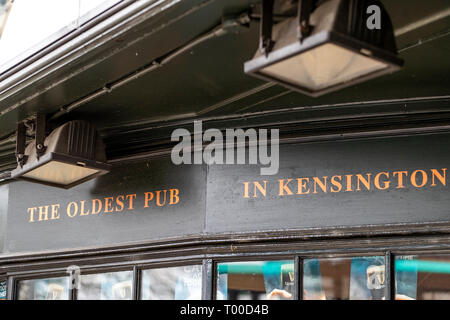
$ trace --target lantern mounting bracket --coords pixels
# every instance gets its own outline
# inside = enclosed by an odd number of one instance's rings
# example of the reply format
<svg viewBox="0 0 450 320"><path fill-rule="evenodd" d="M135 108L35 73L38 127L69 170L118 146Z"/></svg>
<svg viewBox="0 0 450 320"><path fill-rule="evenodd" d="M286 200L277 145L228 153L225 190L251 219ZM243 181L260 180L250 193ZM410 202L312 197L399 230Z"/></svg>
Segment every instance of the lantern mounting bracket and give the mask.
<svg viewBox="0 0 450 320"><path fill-rule="evenodd" d="M259 50L267 57L274 47L275 42L272 38L272 31L274 19L274 0L263 0L261 5L262 9L260 28L260 33ZM298 37L301 42L310 35L312 28L310 24L310 16L317 6L317 0L298 0L297 5L298 33Z"/></svg>
<svg viewBox="0 0 450 320"><path fill-rule="evenodd" d="M34 132L35 137L35 141L36 155L38 159L45 154L46 147L44 143L46 136L46 115L42 113L37 113L34 118L34 122L33 120L20 121L17 125L16 140L16 159L19 166L22 168L27 161L28 157L25 153L27 133L27 128Z"/></svg>
<svg viewBox="0 0 450 320"><path fill-rule="evenodd" d="M26 127L23 121L22 121L17 124L16 143L16 159L19 166L22 167L26 163L28 156L25 155L26 139Z"/></svg>
<svg viewBox="0 0 450 320"><path fill-rule="evenodd" d="M298 21L298 37L301 43L303 39L309 36L312 30L312 26L310 24L310 16L317 6L317 0L299 0L297 9L298 11L297 15Z"/></svg>
<svg viewBox="0 0 450 320"><path fill-rule="evenodd" d="M262 53L267 56L270 52L274 46L274 42L272 38L273 14L274 0L262 0L262 11L260 27L260 37L259 48Z"/></svg>
<svg viewBox="0 0 450 320"><path fill-rule="evenodd" d="M37 157L39 159L45 152L46 148L44 144L44 143L46 136L46 115L42 113L38 113L36 114L35 127L35 145Z"/></svg>

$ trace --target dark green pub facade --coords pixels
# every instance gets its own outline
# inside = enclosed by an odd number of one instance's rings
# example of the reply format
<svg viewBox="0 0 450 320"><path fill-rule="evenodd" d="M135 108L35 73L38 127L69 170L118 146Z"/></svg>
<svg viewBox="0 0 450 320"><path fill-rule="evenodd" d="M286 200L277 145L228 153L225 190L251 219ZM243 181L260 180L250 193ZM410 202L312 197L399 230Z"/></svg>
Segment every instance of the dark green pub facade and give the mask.
<svg viewBox="0 0 450 320"><path fill-rule="evenodd" d="M0 68L0 299L9 299L373 299L450 299L450 62L449 55L450 7L447 1L381 1L392 21L399 56L405 63L402 70L315 97L281 85L249 76L242 67L257 51L264 14L260 1L235 0L129 1L106 1L78 16L76 26L67 25L26 52L7 60ZM17 123L25 123L27 144L36 138L36 114L46 114L45 136L63 124L77 119L93 124L104 142L110 172L67 189L12 178L11 173L16 167ZM177 128L194 134L195 121L201 121L204 133L241 129L246 133L278 130L279 139L269 144L267 156L278 160L274 174L260 174L270 164L226 162L225 149L221 163L195 162L202 149L193 151L191 163L174 164L173 151L179 142L171 138ZM297 1L275 1L273 10L274 26L293 16ZM9 11L0 43L7 40L8 24L19 14L20 2L4 2ZM242 149L245 159L251 159L251 141L240 145L232 141L233 160ZM210 141L203 136L203 150L207 150Z"/></svg>

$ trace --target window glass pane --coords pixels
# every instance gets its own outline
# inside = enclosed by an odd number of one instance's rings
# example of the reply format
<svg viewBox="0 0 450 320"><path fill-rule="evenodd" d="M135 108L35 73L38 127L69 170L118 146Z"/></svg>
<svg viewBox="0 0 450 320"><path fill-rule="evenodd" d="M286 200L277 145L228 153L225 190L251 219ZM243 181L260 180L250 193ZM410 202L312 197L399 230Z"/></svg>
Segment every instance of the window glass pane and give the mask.
<svg viewBox="0 0 450 320"><path fill-rule="evenodd" d="M68 300L69 296L69 277L57 277L59 278L37 279L29 280L25 280L19 281L18 286L18 291L17 298L20 300Z"/></svg>
<svg viewBox="0 0 450 320"><path fill-rule="evenodd" d="M450 300L450 256L398 256L395 260L396 300L408 300L412 299L423 300Z"/></svg>
<svg viewBox="0 0 450 320"><path fill-rule="evenodd" d="M7 296L7 282L5 281L0 281L0 300L6 300Z"/></svg>
<svg viewBox="0 0 450 320"><path fill-rule="evenodd" d="M217 284L216 299L221 300L245 300L288 299L292 299L294 280L294 262L290 260L288 261L267 261L245 262L218 263L217 267Z"/></svg>
<svg viewBox="0 0 450 320"><path fill-rule="evenodd" d="M371 257L339 258L327 259L304 259L303 294L305 300L380 300L385 298L385 259L381 256L373 256Z"/></svg>
<svg viewBox="0 0 450 320"><path fill-rule="evenodd" d="M80 277L80 285L77 296L79 300L132 300L132 291L133 271L123 271L121 272L115 272L98 274L82 275Z"/></svg>
<svg viewBox="0 0 450 320"><path fill-rule="evenodd" d="M142 270L141 299L146 300L201 300L202 274L202 265L193 265L191 266L186 266L154 269Z"/></svg>

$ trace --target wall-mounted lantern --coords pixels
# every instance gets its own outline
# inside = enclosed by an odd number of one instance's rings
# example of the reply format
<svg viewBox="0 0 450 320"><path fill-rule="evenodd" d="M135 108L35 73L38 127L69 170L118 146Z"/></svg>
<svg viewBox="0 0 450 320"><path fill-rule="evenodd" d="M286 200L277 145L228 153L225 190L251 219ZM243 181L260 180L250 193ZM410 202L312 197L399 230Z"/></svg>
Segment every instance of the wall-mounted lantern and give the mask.
<svg viewBox="0 0 450 320"><path fill-rule="evenodd" d="M260 47L251 61L245 63L244 68L246 73L269 81L273 81L302 93L315 97L330 92L392 72L399 70L404 62L398 58L392 24L386 11L379 1L367 0L328 0L324 1L308 0L299 0L297 17L285 20L272 27L273 0L263 0L260 42ZM379 23L372 25L368 19L377 19Z"/></svg>
<svg viewBox="0 0 450 320"><path fill-rule="evenodd" d="M64 124L51 132L48 137L45 137L45 116L38 115L36 121L36 131L35 138L25 149L25 143L26 129L23 123L18 123L17 138L16 156L18 164L17 168L11 172L11 178L15 178L43 184L67 189L110 171L111 167L106 161L105 147L100 136L92 125L84 121L71 121Z"/></svg>

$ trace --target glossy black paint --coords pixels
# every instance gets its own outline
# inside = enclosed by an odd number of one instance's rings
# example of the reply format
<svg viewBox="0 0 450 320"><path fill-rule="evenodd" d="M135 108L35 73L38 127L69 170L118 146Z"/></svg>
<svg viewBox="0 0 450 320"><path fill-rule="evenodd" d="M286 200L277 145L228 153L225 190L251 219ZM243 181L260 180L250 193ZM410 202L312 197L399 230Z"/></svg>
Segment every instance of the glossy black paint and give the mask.
<svg viewBox="0 0 450 320"><path fill-rule="evenodd" d="M202 233L203 228L205 207L205 188L206 170L204 166L177 167L165 160L156 159L133 165L129 164L115 167L111 173L67 190L25 182L12 182L8 186L13 205L9 205L8 214L9 222L6 233L7 243L5 252L25 252L67 248L79 248L108 246L112 244L120 244L161 239L166 237L173 238ZM38 221L37 215L30 223L30 216L26 209L37 206L45 206L59 203L59 219L43 221ZM158 190L167 190L173 188L180 189L180 200L177 204L169 205L169 191L161 193L160 204L165 203L165 206L159 207L155 204L155 200L145 209L145 192L154 192ZM92 205L91 199L101 199L103 210L97 214L92 214ZM119 195L133 195L133 210L129 210L131 201L122 198L123 207L115 201ZM78 213L72 219L67 213L68 209L72 216L76 210L74 204L67 208L70 203L77 203ZM91 213L81 217L81 201L85 201L85 207L83 211ZM110 198L108 209L105 213L105 198Z"/></svg>
<svg viewBox="0 0 450 320"><path fill-rule="evenodd" d="M259 19L252 19L250 28L209 40L188 50L165 66L142 76L117 89L83 103L84 98L163 58L172 52L189 44L203 34L220 25L222 17L252 11L257 15L260 1L223 0L197 1L186 0L181 2L167 1L154 8L147 7L120 28L123 32L119 34L109 31L88 50L78 57L80 48L75 48L49 75L43 76L43 69L18 87L6 89L0 93L0 139L11 137L17 122L39 111L53 115L66 106L80 103L80 107L48 125L57 126L61 122L73 119L93 120L103 136L109 136L112 129L116 136L107 143L108 155L126 156L144 143L152 143L155 139L153 132L145 131L138 133L132 143L128 143L130 127L151 126L165 127L175 125L181 120L212 118L218 119L223 116L248 117L247 125L252 125L251 118L262 112L279 112L281 117L289 115L285 113L285 108L319 107L337 103L347 114L344 118L351 118L364 111L365 103L377 101L389 102L397 99L446 98L448 111L449 64L448 53L448 16L423 25L423 21L445 11L449 3L444 0L428 1L387 0L383 1L392 19L401 58L406 61L405 69L400 72L315 99L246 76L243 71L243 63L252 57L258 45ZM0 144L0 171L7 170L14 166L13 141ZM406 102L404 108L393 107L389 112L396 115L415 112ZM333 116L334 110L322 112L324 116ZM122 144L129 144L129 152L122 149ZM372 116L385 116L373 110ZM88 41L86 37L79 39L82 43ZM421 112L428 112L427 106Z"/></svg>
<svg viewBox="0 0 450 320"><path fill-rule="evenodd" d="M448 168L449 145L450 133L430 133L420 135L359 139L344 141L313 142L282 145L280 149L280 170L275 176L261 176L257 165L173 165L168 157L141 162L117 165L111 173L68 190L61 190L24 182L13 182L9 184L8 222L5 254L39 252L45 250L72 250L130 245L136 243L173 241L183 243L190 239L201 243L221 239L237 239L259 234L264 238L283 230L283 235L311 236L318 234L325 236L348 236L354 234L374 235L392 230L399 232L419 227L426 229L443 227L450 222L450 217L447 209L450 205L448 178L445 185L430 186L431 176L426 186L418 188L405 181L405 188L397 189L393 186L386 190L375 189L372 181L372 189L356 191L355 184L352 192L325 193L320 190L315 194L297 195L279 195L279 179L294 179L290 186L295 193L297 178L370 173L374 176L378 172L403 170L412 171ZM113 197L112 207L119 208L114 199L119 195L136 194L133 210L123 209L108 213L103 212L81 216L81 201L85 201L85 211L89 211L90 199L103 199ZM56 204L60 204L60 219L39 222L35 213L34 222L30 222L28 208ZM146 209L145 192L173 189L179 189L179 202L169 206L169 192L166 193L166 206L157 207L154 198ZM266 198L259 193L254 198L252 181L267 181ZM76 217L70 218L66 211L72 201L80 208ZM249 198L244 198L244 182L249 182Z"/></svg>

